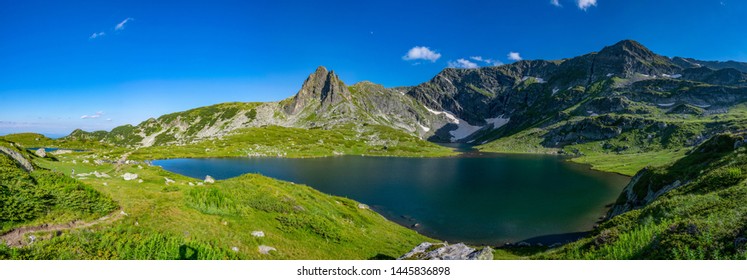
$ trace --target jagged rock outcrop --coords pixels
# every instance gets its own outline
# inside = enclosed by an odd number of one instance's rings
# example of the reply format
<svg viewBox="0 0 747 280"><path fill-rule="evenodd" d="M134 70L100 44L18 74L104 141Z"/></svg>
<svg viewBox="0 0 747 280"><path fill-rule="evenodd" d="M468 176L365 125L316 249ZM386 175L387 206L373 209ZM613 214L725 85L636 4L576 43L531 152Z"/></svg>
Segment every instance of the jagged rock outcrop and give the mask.
<svg viewBox="0 0 747 280"><path fill-rule="evenodd" d="M447 243L437 243L423 242L410 251L397 259L430 260L493 260L493 249L487 246L480 250L473 248L461 243L450 245Z"/></svg>
<svg viewBox="0 0 747 280"><path fill-rule="evenodd" d="M347 87L333 71L328 71L324 66L319 66L314 73L309 76L303 84L299 91L284 107L285 112L289 114L297 114L308 108L318 107L318 111L323 111L331 109L337 104L351 99L351 94ZM349 107L344 106L341 110L349 109Z"/></svg>

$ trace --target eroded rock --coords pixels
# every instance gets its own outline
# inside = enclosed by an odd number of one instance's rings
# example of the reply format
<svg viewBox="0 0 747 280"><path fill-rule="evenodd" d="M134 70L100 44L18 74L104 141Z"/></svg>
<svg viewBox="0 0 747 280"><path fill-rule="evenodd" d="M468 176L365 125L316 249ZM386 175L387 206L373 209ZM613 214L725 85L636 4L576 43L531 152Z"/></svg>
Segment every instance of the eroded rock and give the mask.
<svg viewBox="0 0 747 280"><path fill-rule="evenodd" d="M399 258L400 259L431 260L493 260L493 249L489 247L484 247L481 251L461 243L450 245L447 243L438 243L434 244L429 242L423 242L412 250Z"/></svg>

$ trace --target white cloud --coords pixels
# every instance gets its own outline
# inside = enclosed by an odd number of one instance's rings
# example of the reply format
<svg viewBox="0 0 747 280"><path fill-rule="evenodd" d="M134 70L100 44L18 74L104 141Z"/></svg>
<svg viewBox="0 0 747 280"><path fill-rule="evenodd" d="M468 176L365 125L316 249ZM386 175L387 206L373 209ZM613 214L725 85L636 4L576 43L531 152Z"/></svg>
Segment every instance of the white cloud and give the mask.
<svg viewBox="0 0 747 280"><path fill-rule="evenodd" d="M487 63L492 65L493 66L499 66L503 65L503 62L502 62L498 60L486 60Z"/></svg>
<svg viewBox="0 0 747 280"><path fill-rule="evenodd" d="M84 115L79 118L81 119L96 119L101 117L104 113L103 111L99 111L92 115Z"/></svg>
<svg viewBox="0 0 747 280"><path fill-rule="evenodd" d="M434 62L440 58L441 54L431 50L427 47L421 46L417 46L410 49L405 56L402 57L403 60L429 60L432 62Z"/></svg>
<svg viewBox="0 0 747 280"><path fill-rule="evenodd" d="M577 0L577 4L579 9L586 10L590 7L592 6L596 6L597 4L597 0Z"/></svg>
<svg viewBox="0 0 747 280"><path fill-rule="evenodd" d="M495 66L499 66L504 64L501 61L489 58L484 58L480 56L471 56L470 59L475 61L482 62L483 62L488 65Z"/></svg>
<svg viewBox="0 0 747 280"><path fill-rule="evenodd" d="M518 61L522 60L522 58L518 52L509 52L509 54L507 56L508 59L514 61Z"/></svg>
<svg viewBox="0 0 747 280"><path fill-rule="evenodd" d="M95 39L99 37L101 37L107 34L104 32L96 32L89 36L89 39Z"/></svg>
<svg viewBox="0 0 747 280"><path fill-rule="evenodd" d="M557 7L561 7L561 3L560 5L559 0L551 0L550 3L555 6Z"/></svg>
<svg viewBox="0 0 747 280"><path fill-rule="evenodd" d="M127 18L115 26L114 30L123 30L125 28L125 24L135 19L129 17Z"/></svg>
<svg viewBox="0 0 747 280"><path fill-rule="evenodd" d="M465 68L469 69L474 68L478 68L478 65L475 63L466 59L461 58L454 61L449 61L448 63L448 67L453 68Z"/></svg>

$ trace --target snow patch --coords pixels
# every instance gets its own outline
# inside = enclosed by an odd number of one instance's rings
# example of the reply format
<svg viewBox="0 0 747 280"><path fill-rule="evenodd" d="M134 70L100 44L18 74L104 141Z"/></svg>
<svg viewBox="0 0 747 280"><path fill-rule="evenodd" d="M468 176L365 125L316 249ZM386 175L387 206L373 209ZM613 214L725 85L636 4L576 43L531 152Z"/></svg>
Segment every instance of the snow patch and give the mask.
<svg viewBox="0 0 747 280"><path fill-rule="evenodd" d="M442 114L448 118L451 123L458 124L460 123L460 119L456 118L452 113L444 111L439 111L433 110L429 108L424 106L427 110L433 114L437 115L441 115Z"/></svg>
<svg viewBox="0 0 747 280"><path fill-rule="evenodd" d="M471 135L484 127L480 126L475 126L471 125L465 121L462 121L457 123L458 127L456 130L453 130L449 132L452 136L451 141L453 142L457 140L463 139Z"/></svg>
<svg viewBox="0 0 747 280"><path fill-rule="evenodd" d="M682 75L680 74L662 74L663 77L677 79L682 77Z"/></svg>
<svg viewBox="0 0 747 280"><path fill-rule="evenodd" d="M606 73L606 77L611 77L615 74L611 73L608 73L607 75Z"/></svg>
<svg viewBox="0 0 747 280"><path fill-rule="evenodd" d="M525 81L530 78L534 78L537 82L543 84L541 83L545 83L547 82L543 79L538 77L526 76L524 76L521 80L521 81Z"/></svg>
<svg viewBox="0 0 747 280"><path fill-rule="evenodd" d="M674 105L676 103L659 103L656 105L663 107L669 107Z"/></svg>
<svg viewBox="0 0 747 280"><path fill-rule="evenodd" d="M509 122L510 120L510 118L503 118L503 115L499 116L498 117L485 119L485 120L488 125L492 124L494 129L497 129L503 126Z"/></svg>
<svg viewBox="0 0 747 280"><path fill-rule="evenodd" d="M552 91L552 95L555 95L558 91L559 93L559 89L558 88L554 88Z"/></svg>
<svg viewBox="0 0 747 280"><path fill-rule="evenodd" d="M431 131L429 130L431 129L419 123L417 123L423 131L427 132Z"/></svg>
<svg viewBox="0 0 747 280"><path fill-rule="evenodd" d="M693 106L701 108L708 108L712 106L708 104L702 105L692 104Z"/></svg>

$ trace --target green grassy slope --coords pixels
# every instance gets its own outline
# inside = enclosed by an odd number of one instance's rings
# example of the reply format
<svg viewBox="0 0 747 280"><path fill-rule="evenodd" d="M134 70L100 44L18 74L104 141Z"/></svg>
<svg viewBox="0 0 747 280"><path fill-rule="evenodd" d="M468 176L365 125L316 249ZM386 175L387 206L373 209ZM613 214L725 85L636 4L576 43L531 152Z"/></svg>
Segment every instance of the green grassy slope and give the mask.
<svg viewBox="0 0 747 280"><path fill-rule="evenodd" d="M683 158L671 164L651 169L642 174L640 179L632 188L639 198L645 197L649 191L653 192L679 181L683 184L641 208L616 216L600 225L591 236L553 251L534 256L540 258L565 259L747 259L747 205L743 202L747 195L747 185L744 180L747 176L747 148L740 146L744 143L743 136L726 134L717 136L701 145ZM621 196L617 203L626 203L627 197Z"/></svg>
<svg viewBox="0 0 747 280"><path fill-rule="evenodd" d="M433 240L387 220L378 214L349 199L326 195L308 187L252 174L204 185L197 180L167 172L158 167L142 165L122 165L83 163L83 159L91 159L93 154L84 152L60 155L58 161L36 159L37 165L69 175L74 167L77 174L95 172L108 174L110 178L92 176L78 177L77 184L90 187L117 201L127 215L114 222L83 229L75 229L47 240L42 240L23 248L11 248L0 245L0 258L41 259L178 259L182 258L213 259L360 259L397 257L421 242ZM138 180L126 181L120 176L126 172L138 174ZM266 255L259 253L259 244L277 248ZM252 231L264 231L265 237L252 237ZM168 177L174 183L166 183Z"/></svg>
<svg viewBox="0 0 747 280"><path fill-rule="evenodd" d="M17 162L4 153L0 153L0 234L21 226L31 226L49 223L63 223L78 220L91 220L105 215L114 210L117 206L110 198L75 180L58 172L38 168L30 172L20 167ZM12 148L7 142L0 142L3 147ZM14 149L21 154L26 152L19 149Z"/></svg>
<svg viewBox="0 0 747 280"><path fill-rule="evenodd" d="M218 139L202 141L198 143L179 146L156 146L139 149L132 154L131 159L137 159L178 158L183 157L235 157L254 156L285 157L313 157L339 155L407 156L443 156L455 154L452 150L417 138L395 129L387 127L373 125L363 126L346 125L328 129L318 128L314 129L294 128L274 126L240 129L232 134Z"/></svg>

